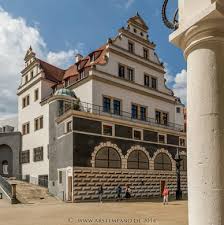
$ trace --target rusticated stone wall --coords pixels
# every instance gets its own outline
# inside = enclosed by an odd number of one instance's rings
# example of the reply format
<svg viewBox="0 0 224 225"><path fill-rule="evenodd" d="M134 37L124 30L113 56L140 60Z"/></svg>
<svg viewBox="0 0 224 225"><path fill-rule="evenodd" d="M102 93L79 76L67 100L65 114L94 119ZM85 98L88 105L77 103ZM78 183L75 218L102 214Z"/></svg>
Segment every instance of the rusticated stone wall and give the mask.
<svg viewBox="0 0 224 225"><path fill-rule="evenodd" d="M174 195L176 190L176 171L162 171L142 170L120 169L112 169L92 168L88 168L74 167L74 189L73 187L74 195L74 202L85 201L90 201L98 199L98 189L100 185L103 185L104 192L103 199L114 199L116 195L115 189L119 183L122 186L123 192L126 184L130 185L132 192L132 198L139 199L146 199L154 197L159 197L161 193L161 181L165 181L168 186L171 195ZM187 172L181 172L181 186L183 194L187 194Z"/></svg>

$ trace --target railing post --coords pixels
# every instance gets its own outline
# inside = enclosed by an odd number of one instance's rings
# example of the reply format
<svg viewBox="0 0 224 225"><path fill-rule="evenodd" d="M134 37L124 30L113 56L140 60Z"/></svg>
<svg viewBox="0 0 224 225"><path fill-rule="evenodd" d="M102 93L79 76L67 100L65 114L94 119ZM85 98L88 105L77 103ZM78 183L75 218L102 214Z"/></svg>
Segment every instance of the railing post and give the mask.
<svg viewBox="0 0 224 225"><path fill-rule="evenodd" d="M12 193L11 200L11 204L17 204L18 202L17 198L16 197L16 184L11 184L12 191L11 189Z"/></svg>

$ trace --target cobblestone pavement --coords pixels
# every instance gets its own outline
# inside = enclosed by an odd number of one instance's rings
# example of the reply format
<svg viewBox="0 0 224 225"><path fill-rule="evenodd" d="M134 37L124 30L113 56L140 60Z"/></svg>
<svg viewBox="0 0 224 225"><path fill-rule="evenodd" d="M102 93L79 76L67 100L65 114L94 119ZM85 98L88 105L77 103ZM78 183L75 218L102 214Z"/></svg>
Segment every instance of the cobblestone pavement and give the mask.
<svg viewBox="0 0 224 225"><path fill-rule="evenodd" d="M145 224L150 225L187 225L187 201L173 201L168 206L164 206L159 202L119 202L97 203L64 203L60 202L51 204L45 203L43 204L39 203L22 205L24 204L12 205L8 204L5 200L0 200L0 225L74 225L88 225L86 224L93 225L123 225L130 224L141 225Z"/></svg>

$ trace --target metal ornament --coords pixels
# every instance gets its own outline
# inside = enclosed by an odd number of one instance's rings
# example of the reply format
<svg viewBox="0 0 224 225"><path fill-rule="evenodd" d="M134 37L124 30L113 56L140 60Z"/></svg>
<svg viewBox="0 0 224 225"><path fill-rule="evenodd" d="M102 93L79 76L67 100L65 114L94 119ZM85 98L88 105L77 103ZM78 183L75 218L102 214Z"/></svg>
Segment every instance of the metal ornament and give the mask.
<svg viewBox="0 0 224 225"><path fill-rule="evenodd" d="M169 21L168 17L167 19L167 13L166 15L168 0L164 0L164 2L162 8L162 19L165 25L170 29L174 30L178 29L179 25L178 18L177 20L178 15L178 11L180 10L177 9L173 18L173 22Z"/></svg>

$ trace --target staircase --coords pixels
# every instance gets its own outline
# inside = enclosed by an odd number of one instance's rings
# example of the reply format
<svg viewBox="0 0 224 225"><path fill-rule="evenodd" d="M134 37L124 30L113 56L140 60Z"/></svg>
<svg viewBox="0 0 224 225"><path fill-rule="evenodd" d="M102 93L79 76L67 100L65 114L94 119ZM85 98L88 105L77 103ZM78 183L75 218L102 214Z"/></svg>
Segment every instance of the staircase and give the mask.
<svg viewBox="0 0 224 225"><path fill-rule="evenodd" d="M16 189L17 199L18 199L20 203L26 204L45 203L50 203L50 204L59 202L59 200L53 196L48 193L48 189L44 187L40 187L40 186L25 182L24 181L8 179L8 181L11 185L12 183L16 184Z"/></svg>

